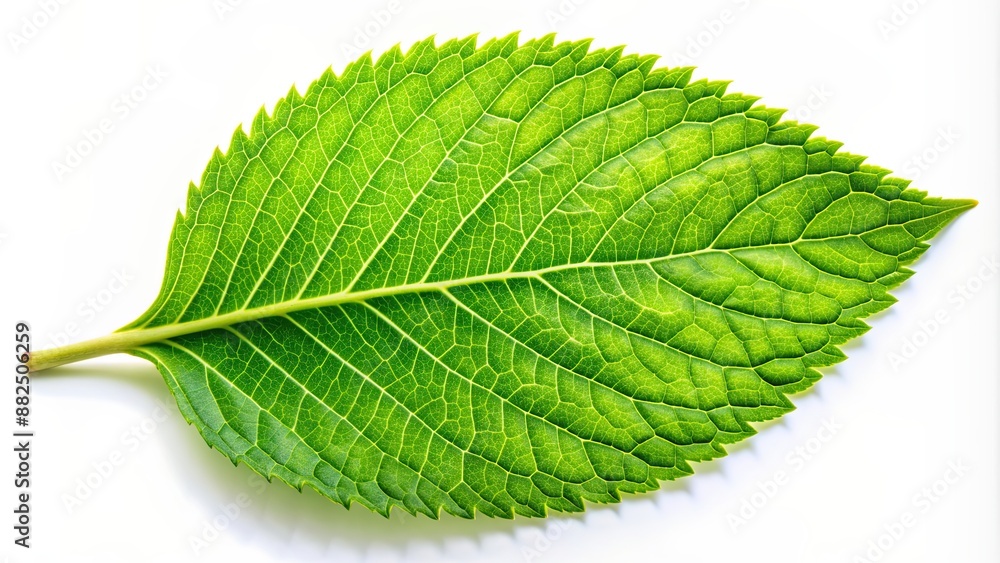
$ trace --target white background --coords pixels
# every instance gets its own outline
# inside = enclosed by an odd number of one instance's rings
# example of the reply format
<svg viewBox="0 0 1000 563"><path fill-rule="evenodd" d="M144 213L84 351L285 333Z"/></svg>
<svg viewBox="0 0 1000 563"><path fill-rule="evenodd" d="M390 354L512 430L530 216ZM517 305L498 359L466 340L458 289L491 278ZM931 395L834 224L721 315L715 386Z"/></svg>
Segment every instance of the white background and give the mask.
<svg viewBox="0 0 1000 563"><path fill-rule="evenodd" d="M372 23L389 2L231 1L207 0L68 2L52 17L39 16L38 0L6 0L0 9L3 126L0 132L0 341L13 352L13 321L29 320L37 346L104 335L135 318L156 297L173 217L217 145L225 147L234 128L297 85L301 91L329 65L341 70L360 44L377 52L434 34L443 39L479 32L481 40L521 29L524 39L555 31L560 39L594 38L596 46L628 45L628 52L662 54L662 65L697 64L696 77L733 79L731 90L760 94L768 106L785 107L872 162L900 171L936 196L977 198L981 203L935 239L912 279L896 292L901 303L871 320L874 327L814 389L795 399L800 408L722 458L696 467L696 475L610 507L592 507L583 515L535 520L432 520L396 513L388 521L359 507L348 511L310 491L301 494L279 483L260 487L246 467L235 468L184 423L154 367L126 356L105 358L38 375L33 381L32 549L13 547L13 384L0 384L0 555L10 561L361 560L605 560L825 562L858 561L881 539L883 562L998 562L998 275L983 265L998 256L998 7L995 2L926 0L636 2L568 0L480 2L404 0L386 24ZM59 178L52 167L105 118L114 127L77 166ZM217 535L205 527L239 497L250 503ZM945 476L950 462L969 467L962 477L927 497L918 496ZM99 485L70 511L66 502L88 478ZM154 90L140 91L148 67L167 73ZM908 512L915 522L896 539L883 534ZM770 497L755 495L780 470L788 476ZM123 462L101 480L94 472L113 457ZM123 112L122 94L144 98ZM196 556L191 538L212 539ZM45 22L32 35L22 18ZM841 428L833 435L820 429L831 419ZM937 314L948 320L935 330L929 323ZM934 162L923 168L912 159L923 155ZM807 461L794 448L811 448Z"/></svg>

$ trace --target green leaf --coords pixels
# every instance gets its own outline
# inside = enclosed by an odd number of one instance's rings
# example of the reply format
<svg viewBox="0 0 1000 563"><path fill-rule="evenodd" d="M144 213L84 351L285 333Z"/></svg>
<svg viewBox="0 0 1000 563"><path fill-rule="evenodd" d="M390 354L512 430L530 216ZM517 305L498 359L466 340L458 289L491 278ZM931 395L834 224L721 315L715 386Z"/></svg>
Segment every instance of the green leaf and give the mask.
<svg viewBox="0 0 1000 563"><path fill-rule="evenodd" d="M783 112L755 105L756 97L726 93L727 82L691 81L691 68L654 68L656 57L623 55L622 48L591 50L588 41L554 44L552 36L519 44L515 35L477 45L475 36L435 46L433 39L353 63L339 76L328 70L301 95L293 88L269 115L261 109L248 135L238 128L227 153L216 152L173 229L162 291L145 315L103 341L35 354L34 369L122 350L155 362L185 415L211 446L265 476L314 489L345 506L355 501L385 515L396 505L411 513L501 516L583 510L586 501L608 503L693 472L691 463L723 456L726 446L754 435L754 424L792 411L790 397L821 378L818 369L846 358L837 347L869 329L862 320L895 302L889 292L913 273L906 267L928 247L924 242L976 202L930 198L811 133L815 127L778 120Z"/></svg>

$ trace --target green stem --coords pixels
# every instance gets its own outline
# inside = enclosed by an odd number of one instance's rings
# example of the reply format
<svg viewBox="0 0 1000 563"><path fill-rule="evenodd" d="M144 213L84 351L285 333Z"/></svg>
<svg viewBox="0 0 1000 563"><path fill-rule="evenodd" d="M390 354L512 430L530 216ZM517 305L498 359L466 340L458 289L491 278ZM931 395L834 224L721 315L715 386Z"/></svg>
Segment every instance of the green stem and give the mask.
<svg viewBox="0 0 1000 563"><path fill-rule="evenodd" d="M36 372L70 363L116 353L125 352L147 342L143 342L143 334L136 332L122 332L101 337L60 347L32 352L28 364L30 372Z"/></svg>

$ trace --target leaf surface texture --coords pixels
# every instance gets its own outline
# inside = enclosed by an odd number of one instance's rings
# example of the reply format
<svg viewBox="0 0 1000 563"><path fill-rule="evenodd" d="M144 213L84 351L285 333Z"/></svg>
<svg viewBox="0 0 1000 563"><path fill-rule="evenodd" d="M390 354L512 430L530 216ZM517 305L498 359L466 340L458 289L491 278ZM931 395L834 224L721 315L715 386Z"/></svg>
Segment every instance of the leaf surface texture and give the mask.
<svg viewBox="0 0 1000 563"><path fill-rule="evenodd" d="M588 42L554 44L551 37L521 43L511 36L476 45L475 37L436 45L431 39L351 64L339 77L328 71L301 95L295 89L214 155L173 229L162 291L150 310L122 331L172 330L177 334L132 351L157 364L185 416L213 448L267 476L314 489L345 506L355 501L386 515L396 505L411 513L502 516L583 510L585 501L608 503L693 472L691 463L725 455L725 446L753 435L752 423L779 417L794 408L787 396L811 387L825 367L845 358L838 346L869 329L862 319L893 304L889 290L905 280L928 239L974 202L931 198L839 149L841 144L812 136L813 126L779 121L782 112L755 105L756 97L726 93L726 82L691 81L691 69L655 68L655 56L624 56L621 49L591 50Z"/></svg>

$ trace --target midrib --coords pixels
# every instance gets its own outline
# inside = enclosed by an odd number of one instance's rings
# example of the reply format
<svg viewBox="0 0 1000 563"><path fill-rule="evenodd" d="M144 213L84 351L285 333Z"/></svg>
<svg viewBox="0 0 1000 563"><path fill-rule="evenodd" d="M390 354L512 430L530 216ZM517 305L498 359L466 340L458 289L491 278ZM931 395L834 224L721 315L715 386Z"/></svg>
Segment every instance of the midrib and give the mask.
<svg viewBox="0 0 1000 563"><path fill-rule="evenodd" d="M654 262L713 251L713 249L704 249L697 251L661 257L610 262L579 262L520 272L507 271L438 282L423 282L357 291L343 291L317 297L287 301L250 309L244 309L202 319L154 327L124 330L102 337L55 348L33 352L29 364L32 371L39 371L60 365L115 353L127 352L145 345L185 335L211 330L264 318L289 314L297 311L360 302L382 297L447 290L454 287L509 280L537 278L546 274L572 269L647 264Z"/></svg>

